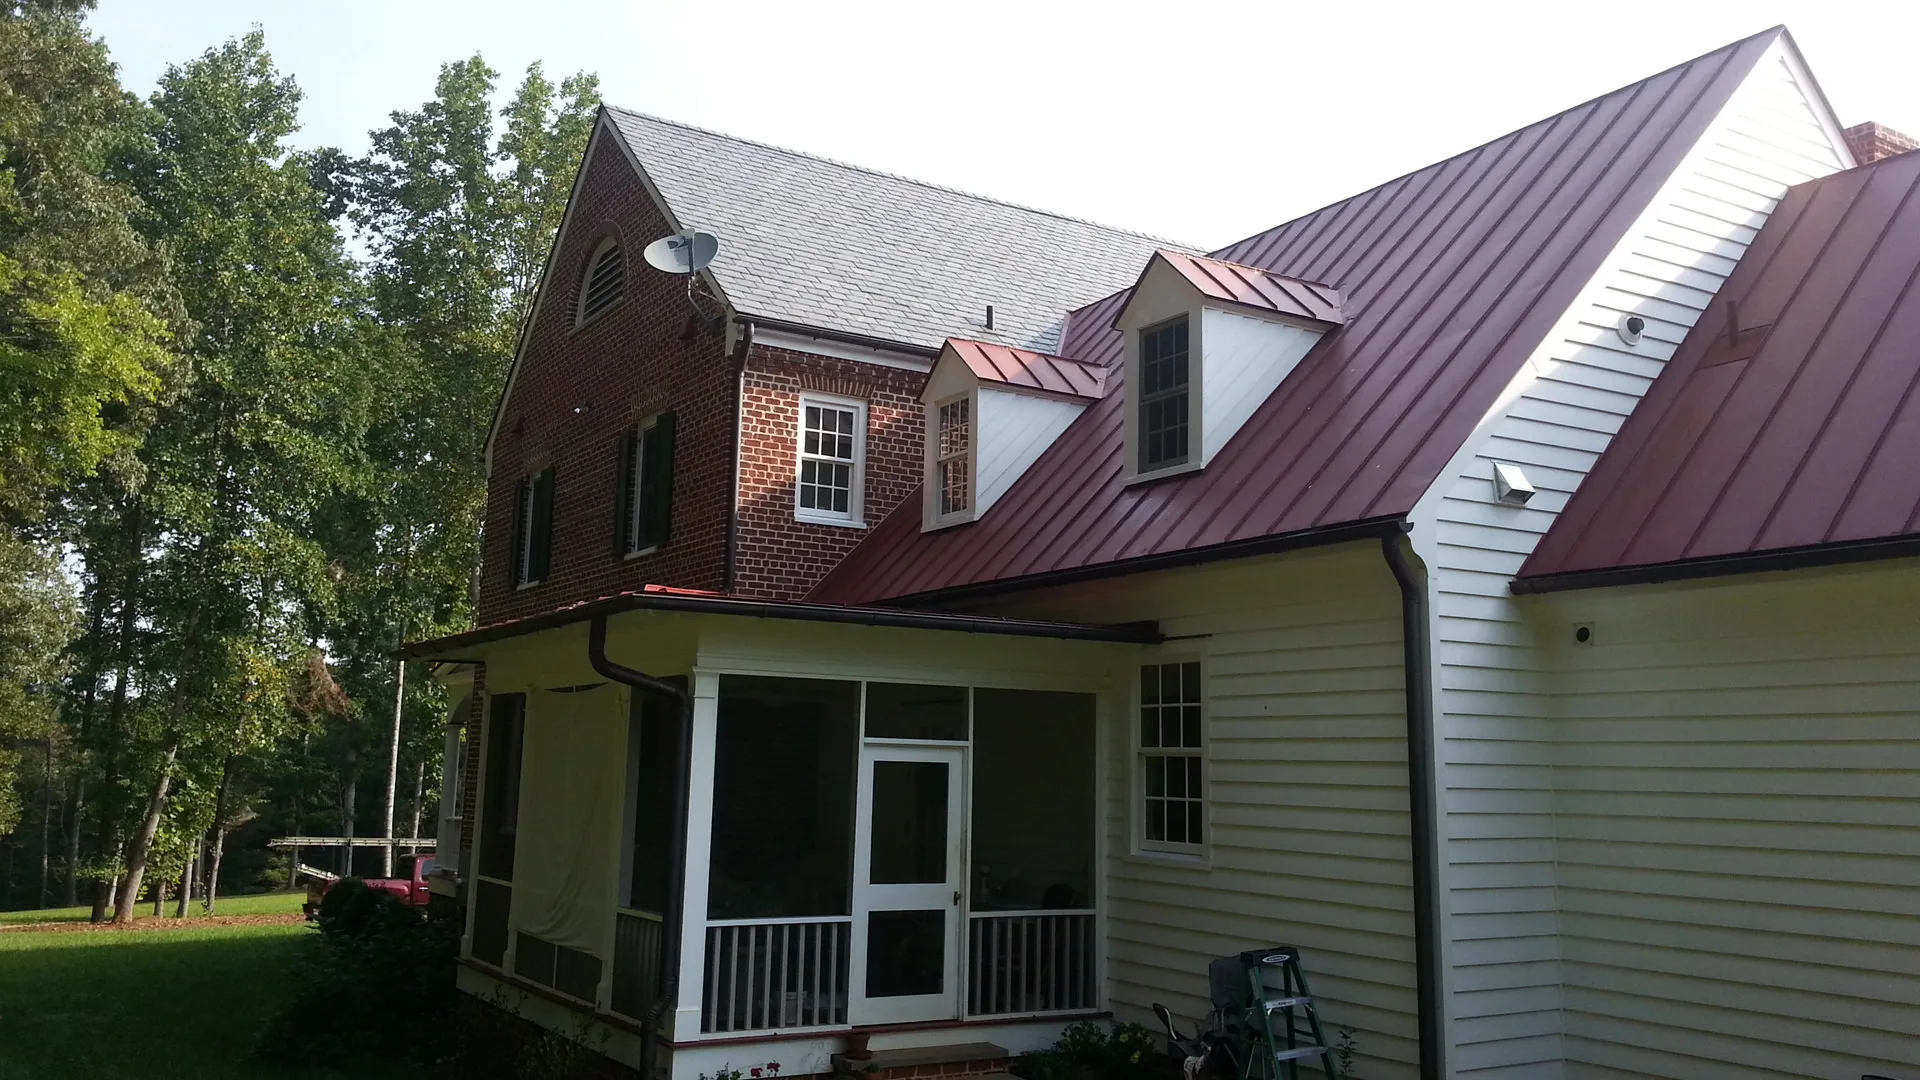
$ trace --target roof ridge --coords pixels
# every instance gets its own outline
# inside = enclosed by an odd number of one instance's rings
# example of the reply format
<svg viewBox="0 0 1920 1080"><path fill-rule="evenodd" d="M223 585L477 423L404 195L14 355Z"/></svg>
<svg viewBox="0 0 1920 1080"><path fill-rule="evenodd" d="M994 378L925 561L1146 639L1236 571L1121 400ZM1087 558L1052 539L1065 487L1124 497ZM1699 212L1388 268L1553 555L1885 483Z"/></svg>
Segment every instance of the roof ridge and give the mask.
<svg viewBox="0 0 1920 1080"><path fill-rule="evenodd" d="M1770 35L1790 35L1783 23L1770 27L1577 103L1450 155L1409 170L1362 190L1297 215L1293 218L1257 231L1205 254L1219 262L1216 253L1230 250L1248 241L1277 231L1332 209L1358 200L1376 191L1404 181L1413 176L1488 147L1535 127L1550 123L1560 117L1676 71L1738 49L1752 41Z"/></svg>
<svg viewBox="0 0 1920 1080"><path fill-rule="evenodd" d="M1273 270L1234 260L1220 258L1216 256L1183 252L1175 252L1185 256L1253 272L1266 277L1312 285L1331 290L1340 291L1340 287L1332 283L1296 275L1284 274Z"/></svg>
<svg viewBox="0 0 1920 1080"><path fill-rule="evenodd" d="M1012 351L1076 364L1089 367L1101 368L1105 366L1095 362L1052 352L977 338L950 336L947 340L951 342L960 342L1006 349Z"/></svg>
<svg viewBox="0 0 1920 1080"><path fill-rule="evenodd" d="M805 160L865 174L911 184L927 189L1098 229L1111 233L1147 240L1191 253L1204 249L1159 235L1115 226L1080 217L991 196L983 195L901 174L789 148L647 113L603 103L602 108L617 113Z"/></svg>

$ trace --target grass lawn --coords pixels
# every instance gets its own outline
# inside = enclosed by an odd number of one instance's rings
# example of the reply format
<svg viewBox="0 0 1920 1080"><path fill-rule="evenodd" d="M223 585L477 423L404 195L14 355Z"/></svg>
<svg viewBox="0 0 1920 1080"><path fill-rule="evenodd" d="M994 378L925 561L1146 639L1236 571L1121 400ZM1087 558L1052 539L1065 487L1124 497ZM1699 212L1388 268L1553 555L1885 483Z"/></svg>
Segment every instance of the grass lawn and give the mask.
<svg viewBox="0 0 1920 1080"><path fill-rule="evenodd" d="M224 926L186 920L164 930L0 930L0 1076L8 1080L101 1080L126 1076L149 1080L303 1080L420 1078L421 1069L360 1064L345 1068L296 1069L251 1060L252 1047L266 1021L291 991L291 971L313 931L299 923ZM220 902L222 915L267 914L298 910L298 893ZM9 913L3 917L14 924L59 921L66 912Z"/></svg>
<svg viewBox="0 0 1920 1080"><path fill-rule="evenodd" d="M299 913L305 893L297 891L219 898L215 913L220 916ZM85 922L90 914L90 907L77 907L23 911L0 911L0 927L33 924L63 922ZM150 918L152 909L150 902L136 908L136 917L142 919ZM189 905L189 919L201 914L201 905L196 901ZM169 899L164 908L168 918L175 909L175 903Z"/></svg>

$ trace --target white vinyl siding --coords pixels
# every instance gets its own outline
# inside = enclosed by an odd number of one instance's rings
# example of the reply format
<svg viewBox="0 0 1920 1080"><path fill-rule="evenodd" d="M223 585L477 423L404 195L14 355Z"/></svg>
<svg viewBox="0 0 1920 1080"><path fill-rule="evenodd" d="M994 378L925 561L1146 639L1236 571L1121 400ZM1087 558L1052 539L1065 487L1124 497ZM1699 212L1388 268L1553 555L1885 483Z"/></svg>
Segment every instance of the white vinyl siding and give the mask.
<svg viewBox="0 0 1920 1080"><path fill-rule="evenodd" d="M983 384L978 394L976 506L974 517L984 515L1012 485L1086 408L1083 402L996 390Z"/></svg>
<svg viewBox="0 0 1920 1080"><path fill-rule="evenodd" d="M1132 787L1137 665L1114 670L1119 722L1107 730L1104 825L1108 858L1108 987L1116 1017L1151 1023L1149 1004L1162 1001L1187 1020L1207 1015L1206 969L1209 959L1259 945L1298 944L1329 1031L1354 1028L1358 1071L1369 1080L1400 1080L1416 1075L1416 999L1399 596L1377 544L1360 544L1336 550L1229 562L1047 590L994 603L991 612L1111 623L1153 617L1173 642L1139 662L1201 658L1205 677L1208 800L1206 857L1131 853Z"/></svg>
<svg viewBox="0 0 1920 1080"><path fill-rule="evenodd" d="M1241 428L1256 409L1267 400L1322 335L1322 331L1219 309L1207 308L1201 311L1202 329L1196 340L1202 350L1201 379L1200 461L1210 461Z"/></svg>
<svg viewBox="0 0 1920 1080"><path fill-rule="evenodd" d="M1910 561L1677 586L1602 590L1541 598L1542 624L1556 637L1551 728L1568 1076L1599 1078L1629 1073L1701 1080L1859 1076L1910 1072L1920 1040L1920 797L1920 566ZM1592 644L1574 645L1571 626L1592 624Z"/></svg>
<svg viewBox="0 0 1920 1080"><path fill-rule="evenodd" d="M1718 288L1787 187L1842 166L1780 45L1763 59L1505 395L1460 457L1415 509L1416 541L1433 570L1436 693L1441 756L1443 864L1453 1070L1460 1075L1554 1076L1562 1073L1565 962L1560 934L1554 782L1545 678L1536 634L1507 585L1691 326L1706 313ZM1494 461L1518 463L1539 492L1523 507L1497 502L1491 478ZM1647 319L1642 341L1629 348L1615 330L1627 311Z"/></svg>

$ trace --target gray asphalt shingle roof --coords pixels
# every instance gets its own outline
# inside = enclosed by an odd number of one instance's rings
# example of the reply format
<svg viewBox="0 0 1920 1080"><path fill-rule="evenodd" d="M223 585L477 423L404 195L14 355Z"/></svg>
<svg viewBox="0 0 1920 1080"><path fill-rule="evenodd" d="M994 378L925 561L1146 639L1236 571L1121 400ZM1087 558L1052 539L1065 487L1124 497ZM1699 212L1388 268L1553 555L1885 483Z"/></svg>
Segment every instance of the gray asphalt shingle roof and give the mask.
<svg viewBox="0 0 1920 1080"><path fill-rule="evenodd" d="M1160 239L968 194L609 107L606 113L682 225L718 235L721 248L711 271L739 312L931 348L951 336L989 340L1040 351L1055 350L1064 313L1131 284L1155 247L1183 247ZM984 329L985 308L994 306L995 331Z"/></svg>

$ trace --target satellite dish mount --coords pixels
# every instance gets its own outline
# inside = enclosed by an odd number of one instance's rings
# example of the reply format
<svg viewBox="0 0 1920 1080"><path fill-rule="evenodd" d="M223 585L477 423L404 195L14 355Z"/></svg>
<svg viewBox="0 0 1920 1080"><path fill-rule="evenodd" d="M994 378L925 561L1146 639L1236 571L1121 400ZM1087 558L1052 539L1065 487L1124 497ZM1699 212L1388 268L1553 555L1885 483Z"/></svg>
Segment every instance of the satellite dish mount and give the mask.
<svg viewBox="0 0 1920 1080"><path fill-rule="evenodd" d="M713 234L689 229L654 241L643 250L643 257L648 264L660 272L687 276L687 301L702 319L713 319L703 309L695 290L698 272L711 264L718 252L719 242Z"/></svg>

